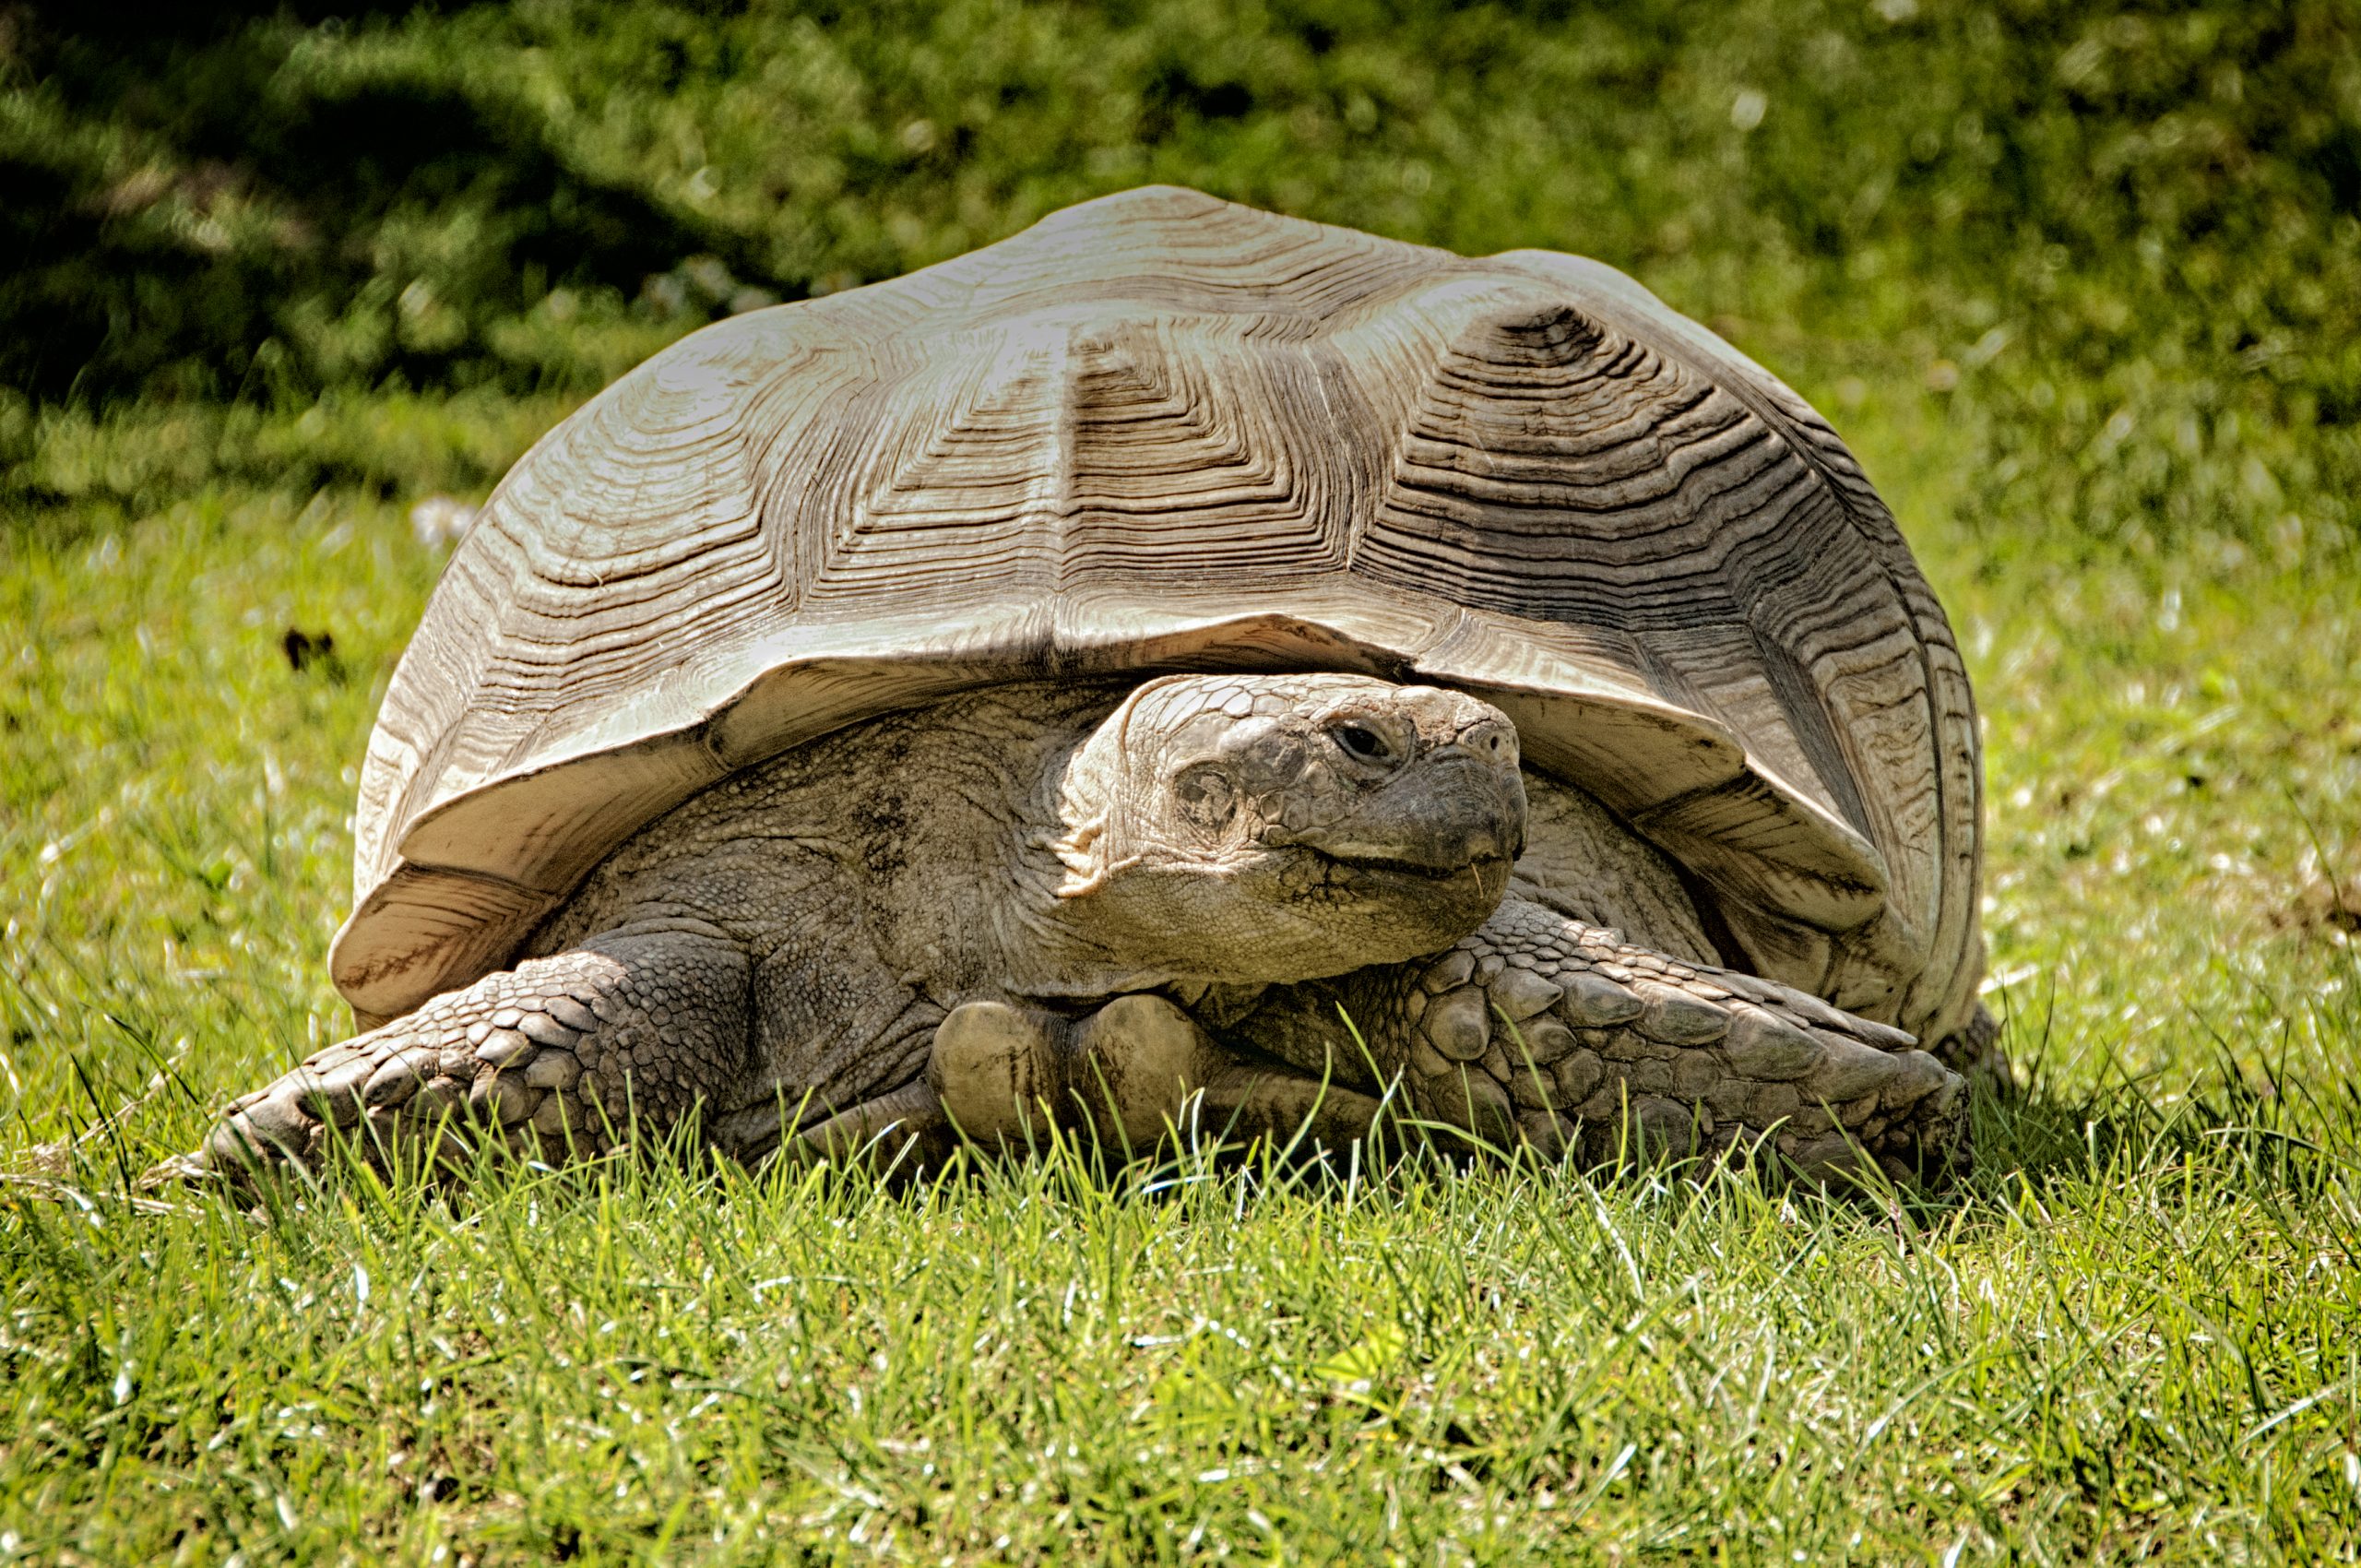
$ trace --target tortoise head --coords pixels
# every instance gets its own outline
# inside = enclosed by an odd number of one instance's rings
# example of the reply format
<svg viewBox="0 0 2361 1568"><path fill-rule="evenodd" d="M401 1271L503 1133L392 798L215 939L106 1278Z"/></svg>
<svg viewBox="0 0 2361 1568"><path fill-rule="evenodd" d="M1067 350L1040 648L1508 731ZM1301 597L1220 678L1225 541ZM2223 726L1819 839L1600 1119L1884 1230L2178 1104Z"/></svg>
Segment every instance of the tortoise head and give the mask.
<svg viewBox="0 0 2361 1568"><path fill-rule="evenodd" d="M1062 782L1064 836L1054 847L1067 872L1059 898L1099 946L1142 967L1232 981L1294 981L1435 952L1474 931L1496 909L1525 837L1525 805L1514 725L1495 707L1462 693L1338 673L1176 676L1152 681L1134 690L1076 751Z"/></svg>

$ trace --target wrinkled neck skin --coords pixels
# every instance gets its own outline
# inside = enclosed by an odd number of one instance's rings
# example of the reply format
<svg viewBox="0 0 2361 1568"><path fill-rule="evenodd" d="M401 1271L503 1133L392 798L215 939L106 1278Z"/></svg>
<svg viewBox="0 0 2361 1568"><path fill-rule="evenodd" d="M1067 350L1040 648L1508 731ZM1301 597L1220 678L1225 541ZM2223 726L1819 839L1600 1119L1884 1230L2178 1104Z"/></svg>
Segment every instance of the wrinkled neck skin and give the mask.
<svg viewBox="0 0 2361 1568"><path fill-rule="evenodd" d="M1316 979L1441 950L1476 929L1498 906L1524 837L1525 807L1513 725L1495 709L1465 695L1344 675L1177 676L1143 684L1095 728L1048 760L1009 847L1009 896L993 909L1007 991L1045 1000L1080 1001L1151 989L1184 994Z"/></svg>
<svg viewBox="0 0 2361 1568"><path fill-rule="evenodd" d="M1054 849L1073 830L1055 811L1059 802L1052 793L1010 849L1009 898L993 910L995 945L1003 957L998 985L1011 994L1049 1003L1093 1003L1133 992L1170 991L1193 993L1207 983L1185 966L1161 961L1162 954L1141 951L1105 930L1059 895L1071 875Z"/></svg>

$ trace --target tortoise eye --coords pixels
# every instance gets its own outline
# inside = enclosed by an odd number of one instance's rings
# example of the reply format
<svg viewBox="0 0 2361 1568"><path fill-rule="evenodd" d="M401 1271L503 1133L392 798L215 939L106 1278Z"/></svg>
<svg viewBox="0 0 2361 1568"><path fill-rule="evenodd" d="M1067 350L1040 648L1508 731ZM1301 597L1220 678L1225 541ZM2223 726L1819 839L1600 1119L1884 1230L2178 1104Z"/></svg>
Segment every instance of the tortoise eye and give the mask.
<svg viewBox="0 0 2361 1568"><path fill-rule="evenodd" d="M1391 757L1391 748L1385 738L1373 729L1364 724L1349 722L1337 727L1334 732L1338 743L1349 754L1365 761L1383 761Z"/></svg>

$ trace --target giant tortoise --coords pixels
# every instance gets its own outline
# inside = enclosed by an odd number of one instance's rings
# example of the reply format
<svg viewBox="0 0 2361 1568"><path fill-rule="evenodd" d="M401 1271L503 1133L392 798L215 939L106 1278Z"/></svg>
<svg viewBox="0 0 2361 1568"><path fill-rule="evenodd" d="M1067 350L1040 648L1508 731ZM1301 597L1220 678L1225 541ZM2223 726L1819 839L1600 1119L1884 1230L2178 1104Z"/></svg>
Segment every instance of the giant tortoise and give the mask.
<svg viewBox="0 0 2361 1568"><path fill-rule="evenodd" d="M730 318L663 350L555 429L510 471L450 562L386 696L359 789L354 910L335 942L332 971L362 1031L234 1104L197 1162L310 1160L339 1128L380 1150L474 1138L563 1158L680 1127L728 1156L950 1148L1063 1124L1141 1146L1174 1130L1296 1134L1335 1146L1385 1123L1593 1160L1640 1146L1773 1148L1803 1170L1917 1175L1961 1155L1961 1055L1989 1045L1976 1001L1980 763L1969 684L1945 618L1886 510L1831 428L1767 373L1605 265L1541 250L1474 259L1154 187L1075 206L1003 243L892 281Z"/></svg>

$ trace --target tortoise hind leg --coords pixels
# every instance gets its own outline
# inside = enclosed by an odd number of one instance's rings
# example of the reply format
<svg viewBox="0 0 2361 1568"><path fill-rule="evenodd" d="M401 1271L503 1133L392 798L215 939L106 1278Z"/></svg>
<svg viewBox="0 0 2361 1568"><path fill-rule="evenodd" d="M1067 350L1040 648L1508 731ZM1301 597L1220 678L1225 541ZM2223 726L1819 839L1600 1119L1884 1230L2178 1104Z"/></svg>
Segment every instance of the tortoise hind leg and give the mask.
<svg viewBox="0 0 2361 1568"><path fill-rule="evenodd" d="M381 1160L404 1144L437 1150L451 1134L489 1135L522 1152L554 1160L599 1153L626 1130L661 1133L705 1099L728 1098L749 1075L749 960L736 946L711 936L666 931L603 933L580 946L494 973L387 1025L326 1048L272 1084L240 1098L184 1169L217 1171L290 1163L314 1165L336 1129L348 1130Z"/></svg>
<svg viewBox="0 0 2361 1568"><path fill-rule="evenodd" d="M1187 1139L1301 1141L1308 1146L1336 1148L1370 1135L1380 1104L1367 1094L1273 1063L1250 1062L1218 1045L1187 1012L1165 997L1142 993L1119 996L1077 1023L1012 1003L985 999L958 1005L938 1026L923 1076L801 1132L796 1143L802 1155L932 1166L962 1139L984 1148L1019 1152L1039 1147L1054 1128L1089 1135L1102 1148L1128 1158L1164 1146L1176 1132Z"/></svg>
<svg viewBox="0 0 2361 1568"><path fill-rule="evenodd" d="M1161 995L1134 994L1114 999L1076 1029L1072 1096L1104 1144L1119 1146L1126 1155L1152 1150L1176 1132L1187 1143L1215 1140L1335 1150L1374 1135L1381 1102L1358 1090L1273 1061L1252 1059L1218 1044L1185 1010Z"/></svg>
<svg viewBox="0 0 2361 1568"><path fill-rule="evenodd" d="M1929 1047L1930 1052L1945 1066L1961 1075L1970 1085L1980 1085L1996 1095L2008 1096L2017 1088L2012 1068L1999 1039L2002 1026L1979 1001L1965 1023Z"/></svg>

